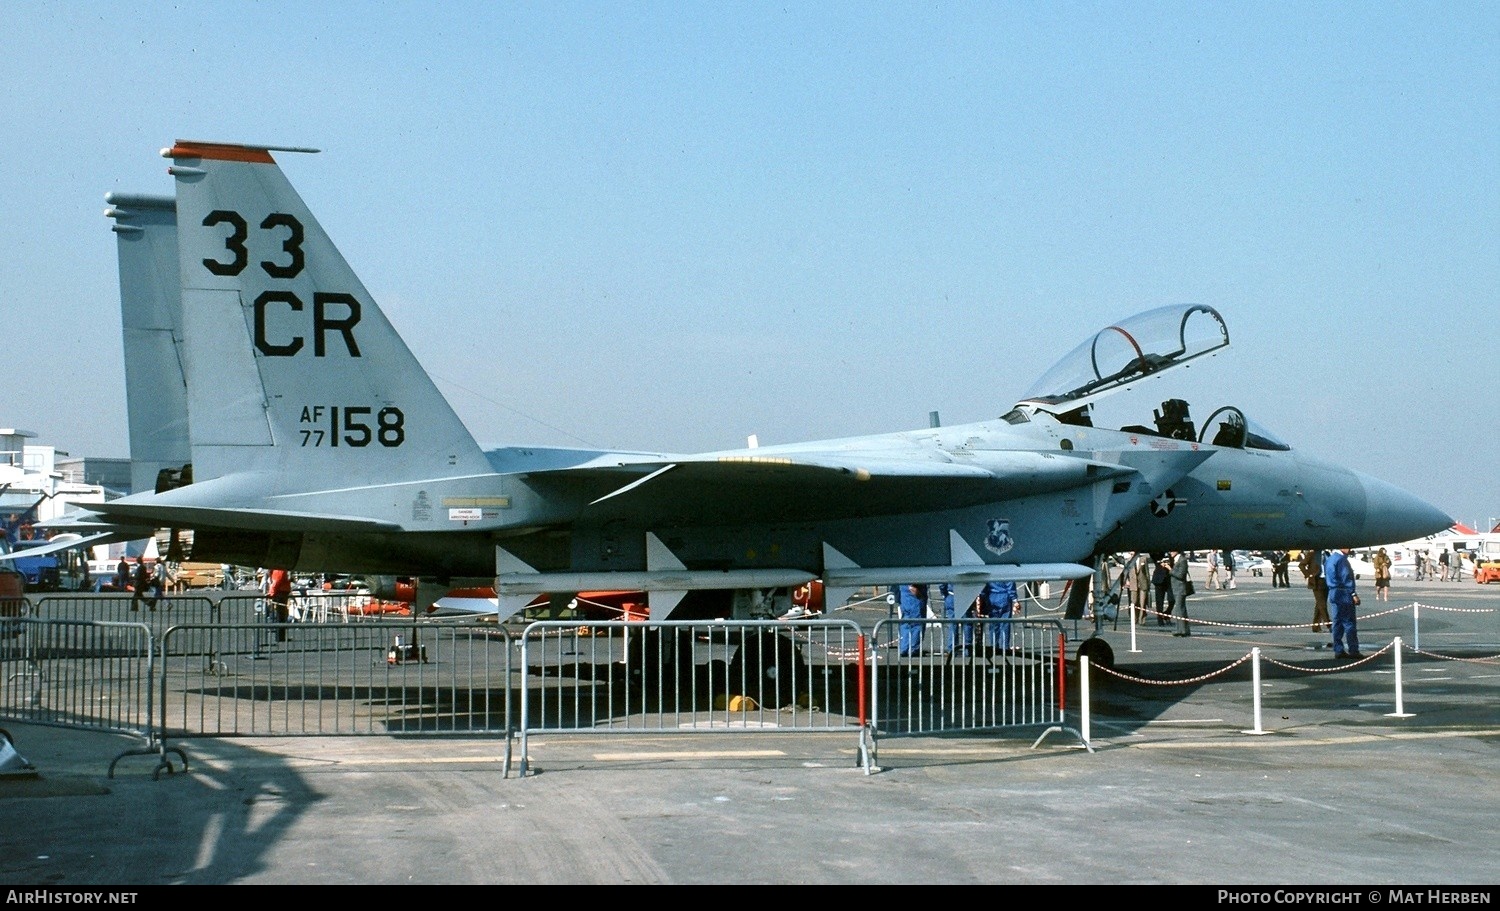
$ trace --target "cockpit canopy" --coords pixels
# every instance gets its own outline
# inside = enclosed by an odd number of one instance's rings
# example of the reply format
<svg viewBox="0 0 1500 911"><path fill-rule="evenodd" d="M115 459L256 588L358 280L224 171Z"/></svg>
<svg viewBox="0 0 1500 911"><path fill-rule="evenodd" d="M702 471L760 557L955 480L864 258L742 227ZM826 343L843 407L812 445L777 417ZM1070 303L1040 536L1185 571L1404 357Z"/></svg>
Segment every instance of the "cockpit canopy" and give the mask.
<svg viewBox="0 0 1500 911"><path fill-rule="evenodd" d="M1014 423L1026 422L1039 411L1068 424L1091 426L1093 406L1098 400L1196 360L1213 355L1229 346L1228 328L1218 311L1203 304L1172 305L1147 311L1104 328L1073 350L1042 376L1005 419ZM1153 413L1153 425L1126 425L1122 430L1228 447L1286 450L1290 447L1231 405L1219 408L1196 430L1187 400L1167 399Z"/></svg>
<svg viewBox="0 0 1500 911"><path fill-rule="evenodd" d="M1214 353L1229 346L1229 333L1221 315L1211 307L1196 304L1169 306L1147 311L1100 330L1090 340L1086 340L1045 373L1024 396L1021 403L1034 402L1051 411L1070 411L1103 396L1131 386L1135 382Z"/></svg>

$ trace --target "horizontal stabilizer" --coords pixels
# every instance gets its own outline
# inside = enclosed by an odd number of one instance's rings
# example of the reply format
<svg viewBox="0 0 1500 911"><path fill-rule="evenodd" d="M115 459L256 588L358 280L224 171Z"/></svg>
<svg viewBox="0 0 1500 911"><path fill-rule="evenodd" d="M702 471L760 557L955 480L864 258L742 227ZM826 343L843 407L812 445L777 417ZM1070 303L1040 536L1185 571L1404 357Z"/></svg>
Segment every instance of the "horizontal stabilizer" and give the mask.
<svg viewBox="0 0 1500 911"><path fill-rule="evenodd" d="M10 561L18 558L33 557L71 549L80 548L121 540L135 540L136 537L122 539L113 537L112 532L100 532L83 536L68 535L56 537L41 545L19 547L10 553L0 554L0 561Z"/></svg>
<svg viewBox="0 0 1500 911"><path fill-rule="evenodd" d="M54 539L61 534L90 535L108 531L114 537L109 541L96 541L90 543L112 543L116 541L130 541L154 536L157 526L149 524L126 525L106 517L90 509L80 509L36 523L37 528L46 530Z"/></svg>
<svg viewBox="0 0 1500 911"><path fill-rule="evenodd" d="M392 522L365 517L324 514L294 511L161 504L147 501L127 502L121 500L103 504L91 504L95 510L110 518L151 522L155 527L188 528L226 527L259 531L322 532L345 533L399 531L401 526Z"/></svg>

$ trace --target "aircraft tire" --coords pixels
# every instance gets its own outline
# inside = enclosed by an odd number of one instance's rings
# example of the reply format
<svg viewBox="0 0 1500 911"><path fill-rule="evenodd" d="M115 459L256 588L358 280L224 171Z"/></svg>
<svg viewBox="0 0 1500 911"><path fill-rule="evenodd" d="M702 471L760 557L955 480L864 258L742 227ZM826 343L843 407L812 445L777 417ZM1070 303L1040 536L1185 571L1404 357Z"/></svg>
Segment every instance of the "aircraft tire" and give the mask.
<svg viewBox="0 0 1500 911"><path fill-rule="evenodd" d="M1087 657L1091 664L1112 669L1114 665L1114 655L1112 647L1104 639L1093 637L1086 640L1080 644L1077 651L1078 657Z"/></svg>

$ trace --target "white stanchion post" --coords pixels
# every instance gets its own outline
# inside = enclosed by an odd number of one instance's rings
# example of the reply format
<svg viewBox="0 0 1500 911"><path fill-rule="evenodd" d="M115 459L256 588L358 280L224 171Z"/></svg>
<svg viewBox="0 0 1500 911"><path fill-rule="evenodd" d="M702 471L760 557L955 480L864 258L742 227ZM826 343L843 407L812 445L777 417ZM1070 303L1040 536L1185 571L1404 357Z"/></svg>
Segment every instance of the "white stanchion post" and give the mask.
<svg viewBox="0 0 1500 911"><path fill-rule="evenodd" d="M1091 743L1090 720L1090 663L1087 656L1079 655L1080 677L1080 712L1081 722L1080 729L1082 741L1086 744Z"/></svg>
<svg viewBox="0 0 1500 911"><path fill-rule="evenodd" d="M1419 611L1420 605L1417 601L1412 604L1413 610L1413 642L1415 650L1420 650L1419 625Z"/></svg>
<svg viewBox="0 0 1500 911"><path fill-rule="evenodd" d="M1403 696L1402 651L1403 647L1401 638L1397 636L1393 641L1395 660L1395 712L1387 713L1386 717L1412 717L1411 713L1404 713Z"/></svg>
<svg viewBox="0 0 1500 911"><path fill-rule="evenodd" d="M1140 651L1137 646L1137 612L1133 604L1129 607L1130 621L1130 625L1129 629L1130 635L1130 653L1137 653Z"/></svg>
<svg viewBox="0 0 1500 911"><path fill-rule="evenodd" d="M1254 729L1242 731L1242 733L1259 735L1269 733L1262 728L1262 693L1260 659L1260 648L1255 646L1252 650L1252 674L1253 696Z"/></svg>

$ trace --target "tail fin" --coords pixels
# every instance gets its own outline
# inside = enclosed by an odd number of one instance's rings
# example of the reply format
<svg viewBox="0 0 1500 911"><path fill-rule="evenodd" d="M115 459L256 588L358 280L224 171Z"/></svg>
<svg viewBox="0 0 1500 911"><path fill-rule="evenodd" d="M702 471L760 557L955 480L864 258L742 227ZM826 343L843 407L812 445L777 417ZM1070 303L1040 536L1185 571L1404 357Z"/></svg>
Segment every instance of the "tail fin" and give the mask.
<svg viewBox="0 0 1500 911"><path fill-rule="evenodd" d="M131 469L131 492L136 493L156 489L161 472L173 472L178 478L191 459L186 385L179 350L182 334L177 229L175 200L170 196L112 193L106 195L117 243Z"/></svg>
<svg viewBox="0 0 1500 911"><path fill-rule="evenodd" d="M270 152L307 150L181 141L163 152L176 179L187 398L192 421L192 461L197 482L248 471L277 475L279 491L327 489L481 474L490 470L482 451L285 177Z"/></svg>

